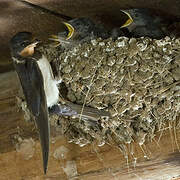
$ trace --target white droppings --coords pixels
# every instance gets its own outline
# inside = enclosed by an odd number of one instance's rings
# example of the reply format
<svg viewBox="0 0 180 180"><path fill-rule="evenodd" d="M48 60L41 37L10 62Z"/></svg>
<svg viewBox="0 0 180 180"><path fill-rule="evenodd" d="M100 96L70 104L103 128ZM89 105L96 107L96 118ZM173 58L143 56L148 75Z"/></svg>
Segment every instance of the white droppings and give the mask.
<svg viewBox="0 0 180 180"><path fill-rule="evenodd" d="M147 47L147 44L141 43L137 43L137 47L138 47L140 51L144 51Z"/></svg>
<svg viewBox="0 0 180 180"><path fill-rule="evenodd" d="M101 46L105 46L105 43L104 42L100 42L99 45Z"/></svg>
<svg viewBox="0 0 180 180"><path fill-rule="evenodd" d="M68 161L67 160L66 165L65 167L62 167L68 178L70 178L77 175L77 169L76 162L74 161Z"/></svg>
<svg viewBox="0 0 180 180"><path fill-rule="evenodd" d="M16 145L16 151L26 160L28 160L32 158L34 154L35 150L35 143L33 139L31 137L30 139L26 139L22 140L17 144Z"/></svg>
<svg viewBox="0 0 180 180"><path fill-rule="evenodd" d="M92 41L91 39L91 44L94 46L96 46L98 42L94 39Z"/></svg>
<svg viewBox="0 0 180 180"><path fill-rule="evenodd" d="M53 156L54 158L59 160L62 159L66 159L67 157L67 155L69 151L69 149L64 146L61 146L59 147L54 151Z"/></svg>
<svg viewBox="0 0 180 180"><path fill-rule="evenodd" d="M88 53L86 51L84 54L84 57L88 57Z"/></svg>
<svg viewBox="0 0 180 180"><path fill-rule="evenodd" d="M105 146L105 141L100 141L98 144L99 147L103 146L104 144Z"/></svg>
<svg viewBox="0 0 180 180"><path fill-rule="evenodd" d="M117 47L124 47L125 46L125 42L123 41L117 43Z"/></svg>
<svg viewBox="0 0 180 180"><path fill-rule="evenodd" d="M64 61L65 64L67 62L68 56L65 56Z"/></svg>
<svg viewBox="0 0 180 180"><path fill-rule="evenodd" d="M158 46L164 46L168 44L171 44L171 42L170 42L170 38L167 41L166 39L164 40L164 39L161 39L161 40L155 40L155 42ZM169 41L168 41L169 40Z"/></svg>

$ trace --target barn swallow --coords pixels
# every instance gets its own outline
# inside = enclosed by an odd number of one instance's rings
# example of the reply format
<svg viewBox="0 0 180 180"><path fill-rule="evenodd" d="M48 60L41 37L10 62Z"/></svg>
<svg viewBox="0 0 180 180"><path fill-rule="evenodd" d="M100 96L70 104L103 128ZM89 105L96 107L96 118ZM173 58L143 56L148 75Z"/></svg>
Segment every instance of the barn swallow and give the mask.
<svg viewBox="0 0 180 180"><path fill-rule="evenodd" d="M35 121L39 132L42 151L43 162L44 172L46 174L48 162L49 152L49 141L50 131L49 124L48 109L55 105L58 105L59 97L58 83L62 81L56 81L54 78L50 63L45 56L35 49L37 44L40 43L36 40L35 40L30 32L19 32L11 39L10 44L11 53L15 69L17 73L20 80L23 91L27 104L28 108L35 118ZM67 115L71 116L77 113L63 106L59 110L58 114Z"/></svg>
<svg viewBox="0 0 180 180"><path fill-rule="evenodd" d="M48 113L54 113L60 115L79 117L81 116L85 119L96 120L102 116L110 116L108 112L85 107L82 113L82 106L71 103L67 101L66 102L67 105L58 104L59 98L59 93L58 84L62 81L56 81L53 75L51 66L49 62L45 56L35 49L39 41L35 40L30 32L19 32L11 39L10 44L11 54L16 72L17 72L23 91L28 108L34 117L39 132L42 151L43 162L44 172L46 174L48 162L49 152L49 143L50 135L49 120Z"/></svg>
<svg viewBox="0 0 180 180"><path fill-rule="evenodd" d="M153 15L152 14L149 9L140 8L138 9L134 9L120 10L127 15L127 18L125 22L120 28L127 28L133 37L142 37L147 36L152 38L159 39L164 37L164 33L161 28L161 24L162 20L160 17Z"/></svg>
<svg viewBox="0 0 180 180"><path fill-rule="evenodd" d="M46 94L45 89L47 85L45 80L43 76L46 69L46 58L34 49L39 42L33 38L31 32L19 32L11 39L10 43L11 55L13 60L14 66L19 78L27 104L28 108L35 118L35 120L39 133L42 151L43 162L44 172L46 174L48 162L49 152L49 137L50 131L49 126L48 107L48 103L53 103L46 98ZM51 76L47 72L47 76Z"/></svg>
<svg viewBox="0 0 180 180"><path fill-rule="evenodd" d="M68 46L69 45L74 45L74 44L86 42L92 40L90 39L99 38L105 39L109 37L110 37L110 31L106 29L103 25L94 23L91 19L84 17L80 17L82 18L76 18L63 23L65 27L65 31L59 32L58 35L51 35L51 37L49 39L54 41L57 42L57 47L60 43L62 45L63 43Z"/></svg>

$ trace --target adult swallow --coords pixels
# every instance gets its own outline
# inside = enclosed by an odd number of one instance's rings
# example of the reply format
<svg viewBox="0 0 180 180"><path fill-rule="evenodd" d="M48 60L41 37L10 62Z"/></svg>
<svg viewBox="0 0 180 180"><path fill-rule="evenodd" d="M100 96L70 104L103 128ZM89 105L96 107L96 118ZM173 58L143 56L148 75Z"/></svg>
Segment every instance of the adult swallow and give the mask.
<svg viewBox="0 0 180 180"><path fill-rule="evenodd" d="M35 120L39 133L42 151L43 165L44 169L44 173L46 174L48 162L49 152L49 138L50 134L49 123L48 110L48 106L57 101L58 95L56 91L58 90L55 83L49 83L48 81L51 77L51 69L49 69L49 65L47 59L42 54L35 50L35 48L38 43L38 41L34 39L30 32L19 32L11 39L10 43L11 55L13 60L14 66L19 78L27 104L28 108L35 118ZM55 95L49 98L47 96L50 91L46 90L48 85L52 87L51 91L55 92Z"/></svg>
<svg viewBox="0 0 180 180"><path fill-rule="evenodd" d="M56 81L54 77L51 66L48 60L45 55L41 54L40 52L35 49L37 44L40 43L36 40L35 40L30 32L19 32L11 39L10 44L11 53L14 64L14 66L20 80L23 91L27 104L28 108L35 118L36 124L39 132L42 151L43 162L44 172L46 174L48 162L49 152L49 141L50 137L49 118L48 114L50 109L54 106L58 106L59 98L59 92L58 85L62 80ZM60 115L65 115L70 116L76 114L76 112L65 106L60 106L58 112L54 112Z"/></svg>
<svg viewBox="0 0 180 180"><path fill-rule="evenodd" d="M134 9L120 10L127 15L127 18L125 22L120 28L127 28L133 37L142 37L147 36L152 38L159 39L164 37L164 33L161 28L162 19L159 17L151 14L153 13L148 9L142 8L138 8L140 9Z"/></svg>
<svg viewBox="0 0 180 180"><path fill-rule="evenodd" d="M48 113L54 113L59 115L72 116L79 118L91 120L98 120L99 117L103 116L110 116L109 112L98 110L92 108L84 107L84 111L82 111L82 106L71 103L67 101L65 105L58 104L59 100L59 93L58 84L62 81L56 81L53 75L51 66L49 62L45 56L35 49L39 42L33 38L31 32L19 32L11 39L10 44L11 53L15 69L17 73L20 80L23 91L28 107L30 111L33 115L39 132L42 151L43 162L44 172L46 174L48 162L49 152L49 141L50 135L49 120Z"/></svg>

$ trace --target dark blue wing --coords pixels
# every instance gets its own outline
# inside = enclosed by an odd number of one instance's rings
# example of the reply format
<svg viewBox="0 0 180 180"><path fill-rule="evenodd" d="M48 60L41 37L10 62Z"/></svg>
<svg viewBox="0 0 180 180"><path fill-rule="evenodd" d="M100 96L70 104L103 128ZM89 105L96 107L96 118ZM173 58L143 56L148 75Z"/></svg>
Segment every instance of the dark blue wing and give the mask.
<svg viewBox="0 0 180 180"><path fill-rule="evenodd" d="M42 99L45 98L45 94L43 88L43 78L41 73L38 67L37 63L31 60L26 60L25 64L15 64L15 67L19 77L23 91L27 104L28 107L34 116L38 116L39 114L40 108L40 104Z"/></svg>
<svg viewBox="0 0 180 180"><path fill-rule="evenodd" d="M49 150L49 126L48 111L45 93L44 90L44 84L42 74L40 70L36 61L29 59L27 60L26 60L25 64L15 64L15 67L19 77L25 97L27 104L28 107L32 113L34 115L37 127L39 131L40 138L42 150L43 158L44 172L46 173L47 166L48 162Z"/></svg>

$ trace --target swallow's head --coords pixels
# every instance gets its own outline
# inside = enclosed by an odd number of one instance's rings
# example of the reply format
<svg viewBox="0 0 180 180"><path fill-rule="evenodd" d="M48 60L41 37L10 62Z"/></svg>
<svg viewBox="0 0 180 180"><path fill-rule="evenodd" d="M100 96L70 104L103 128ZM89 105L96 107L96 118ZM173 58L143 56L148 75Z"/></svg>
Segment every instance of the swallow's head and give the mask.
<svg viewBox="0 0 180 180"><path fill-rule="evenodd" d="M94 29L95 25L89 18L85 18L81 17L83 18L76 18L71 20L67 22L63 22L63 23L65 26L65 30L61 32L58 33L58 35L51 35L50 40L55 41L55 45L57 46L61 44L61 43L65 43L67 44L73 41L80 40L86 38L86 37L91 35L91 34Z"/></svg>
<svg viewBox="0 0 180 180"><path fill-rule="evenodd" d="M34 49L39 42L40 41L37 41L34 37L33 39L32 33L28 32L21 32L17 33L15 36L14 35L10 41L10 46L11 52L13 57L28 57L33 55L34 53Z"/></svg>

